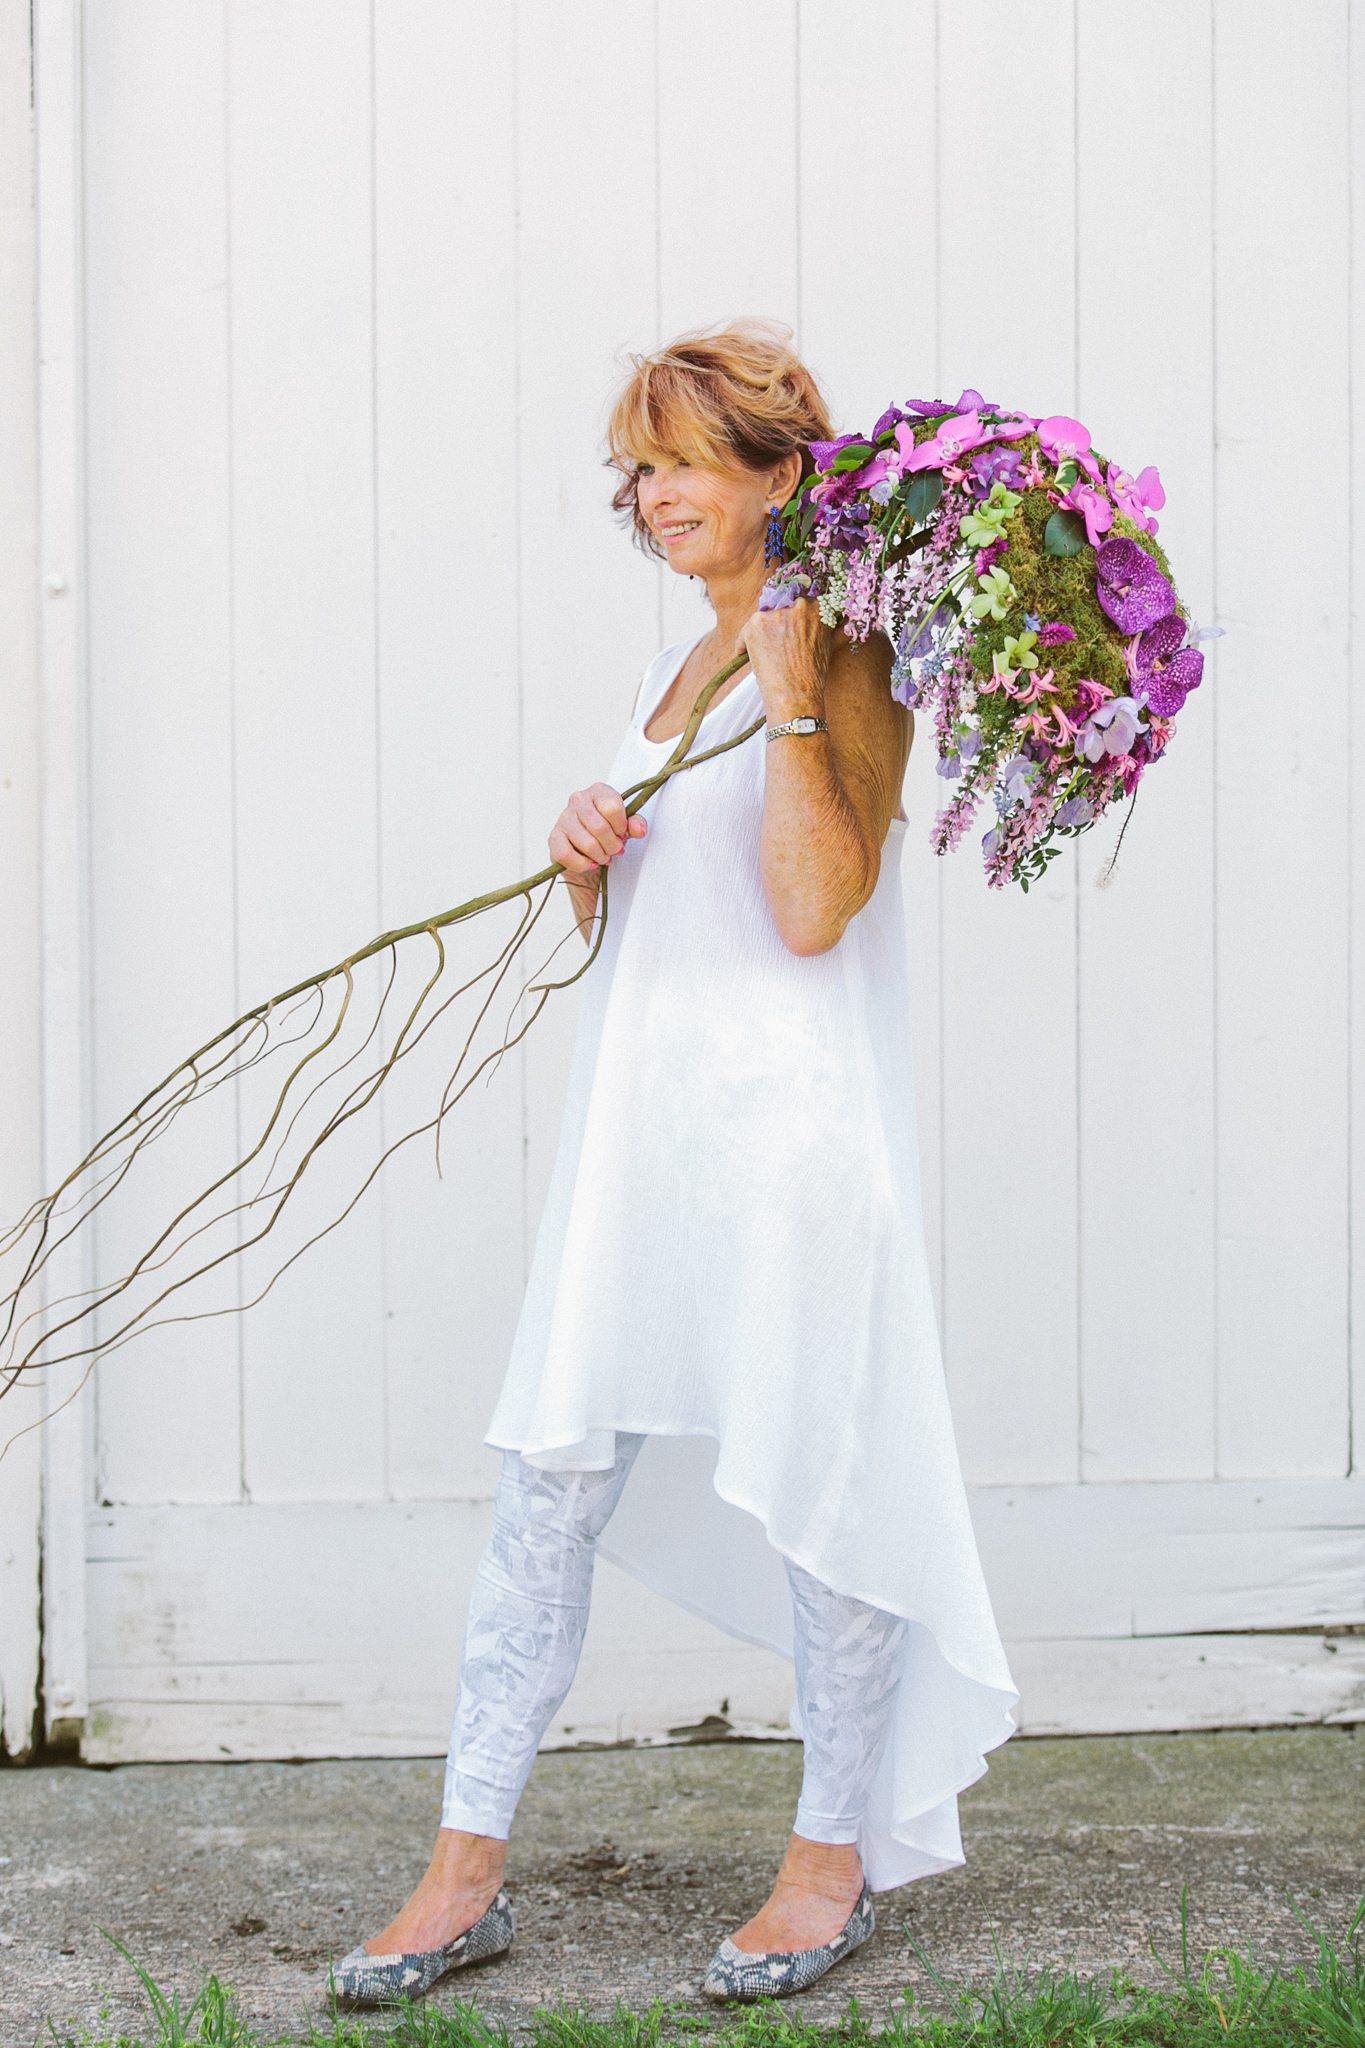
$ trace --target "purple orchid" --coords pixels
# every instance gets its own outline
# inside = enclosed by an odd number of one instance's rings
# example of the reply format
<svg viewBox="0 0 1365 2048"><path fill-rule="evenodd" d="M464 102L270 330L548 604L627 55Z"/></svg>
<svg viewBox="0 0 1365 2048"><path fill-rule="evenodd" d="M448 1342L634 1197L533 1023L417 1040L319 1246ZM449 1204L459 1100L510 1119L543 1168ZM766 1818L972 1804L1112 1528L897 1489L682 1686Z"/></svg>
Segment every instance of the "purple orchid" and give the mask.
<svg viewBox="0 0 1365 2048"><path fill-rule="evenodd" d="M972 458L969 486L974 496L980 499L987 497L994 483L1000 480L1010 489L1017 488L1018 473L1022 458L1019 450L997 446L982 451Z"/></svg>
<svg viewBox="0 0 1365 2048"><path fill-rule="evenodd" d="M1078 755L1092 763L1099 762L1107 754L1113 756L1128 754L1143 727L1141 722L1143 708L1129 696L1108 700L1093 712L1076 734L1075 742Z"/></svg>
<svg viewBox="0 0 1365 2048"><path fill-rule="evenodd" d="M1090 450L1090 434L1082 424L1066 416L1054 415L1040 421L1037 428L1041 450L1058 468L1068 461L1074 462L1098 483L1100 475L1098 464Z"/></svg>
<svg viewBox="0 0 1365 2048"><path fill-rule="evenodd" d="M1098 602L1122 634L1127 635L1144 631L1175 610L1174 588L1149 555L1131 539L1111 539L1096 551Z"/></svg>
<svg viewBox="0 0 1365 2048"><path fill-rule="evenodd" d="M1159 717L1174 717L1181 709L1189 692L1200 685L1205 659L1197 647L1185 645L1186 623L1178 614L1170 613L1142 634L1130 651L1130 668L1134 681L1134 694Z"/></svg>
<svg viewBox="0 0 1365 2048"><path fill-rule="evenodd" d="M810 453L818 471L823 473L828 471L842 449L853 443L860 441L863 437L856 434L845 434L832 441L824 442L812 442L808 444Z"/></svg>
<svg viewBox="0 0 1365 2048"><path fill-rule="evenodd" d="M1106 475L1106 482L1117 509L1135 524L1152 534L1158 532L1158 522L1151 514L1164 508L1166 500L1156 467L1146 467L1136 478L1111 464Z"/></svg>
<svg viewBox="0 0 1365 2048"><path fill-rule="evenodd" d="M884 433L890 432L894 427L907 418L907 413L893 404L878 419L871 433L870 439L874 446Z"/></svg>

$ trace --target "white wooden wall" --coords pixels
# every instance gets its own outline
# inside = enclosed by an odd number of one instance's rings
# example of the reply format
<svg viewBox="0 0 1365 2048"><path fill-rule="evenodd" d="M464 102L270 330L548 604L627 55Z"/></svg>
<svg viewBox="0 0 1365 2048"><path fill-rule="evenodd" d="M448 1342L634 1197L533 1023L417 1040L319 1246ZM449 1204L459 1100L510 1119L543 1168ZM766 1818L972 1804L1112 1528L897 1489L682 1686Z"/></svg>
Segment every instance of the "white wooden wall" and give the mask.
<svg viewBox="0 0 1365 2048"><path fill-rule="evenodd" d="M1361 816L1353 804L1352 404L1363 372L1352 237L1365 121L1365 26L1345 0L1152 0L1123 11L1098 0L553 0L36 0L41 503L47 811L43 889L15 895L44 909L47 1170L242 1006L369 936L534 867L565 790L603 771L651 652L705 622L695 597L638 558L609 518L600 434L618 352L744 310L787 319L847 426L892 400L977 386L1020 407L1075 412L1127 467L1158 461L1170 502L1161 527L1190 607L1227 628L1168 763L1146 784L1114 884L1097 889L1113 834L1096 832L1027 899L988 894L971 850L937 863L925 845L935 786L928 744L909 772L909 889L925 1183L954 1408L986 1557L1034 1727L1171 1726L1365 1712L1361 1660L1262 1632L1365 1619L1365 1494L1351 1439L1362 1327L1356 1262ZM48 1444L48 1719L83 1719L94 1757L430 1750L444 1740L462 1605L495 1471L483 1446L552 1155L572 1017L568 1000L468 1110L464 1175L412 1160L250 1320L196 1326L115 1361ZM645 1736L710 1711L765 1725L783 1713L783 1672L605 1572L588 1661L559 1733ZM33 1003L4 1013L10 1071L33 1073Z"/></svg>

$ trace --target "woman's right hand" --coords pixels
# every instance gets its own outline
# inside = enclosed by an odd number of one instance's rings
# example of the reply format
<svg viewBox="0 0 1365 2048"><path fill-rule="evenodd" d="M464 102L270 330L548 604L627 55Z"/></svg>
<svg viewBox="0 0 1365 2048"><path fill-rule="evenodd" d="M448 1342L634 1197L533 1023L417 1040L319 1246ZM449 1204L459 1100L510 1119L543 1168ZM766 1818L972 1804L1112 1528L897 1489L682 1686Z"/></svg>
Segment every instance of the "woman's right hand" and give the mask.
<svg viewBox="0 0 1365 2048"><path fill-rule="evenodd" d="M594 873L624 850L627 838L641 838L647 833L647 822L639 815L628 818L621 794L602 782L573 794L549 836L548 844L551 857L572 877Z"/></svg>

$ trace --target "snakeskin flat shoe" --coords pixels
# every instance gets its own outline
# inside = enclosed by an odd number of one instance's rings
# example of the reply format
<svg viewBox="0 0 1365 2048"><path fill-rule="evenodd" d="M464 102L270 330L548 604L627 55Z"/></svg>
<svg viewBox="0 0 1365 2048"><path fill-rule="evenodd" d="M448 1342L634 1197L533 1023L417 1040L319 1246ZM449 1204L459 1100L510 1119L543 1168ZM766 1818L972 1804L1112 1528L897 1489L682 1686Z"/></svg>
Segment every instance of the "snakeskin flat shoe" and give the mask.
<svg viewBox="0 0 1365 2048"><path fill-rule="evenodd" d="M871 1893L865 1885L859 1900L843 1930L829 1944L809 1951L745 1953L727 1937L716 1953L701 1986L704 1994L720 2002L754 2002L766 1998L781 1998L806 1989L870 1937L876 1927Z"/></svg>
<svg viewBox="0 0 1365 2048"><path fill-rule="evenodd" d="M351 2005L381 2005L421 1997L448 1972L507 1951L514 1934L513 1914L505 1892L501 1890L481 1919L447 1946L426 1952L368 1955L362 1945L355 1948L334 1967L333 1980L337 1999Z"/></svg>

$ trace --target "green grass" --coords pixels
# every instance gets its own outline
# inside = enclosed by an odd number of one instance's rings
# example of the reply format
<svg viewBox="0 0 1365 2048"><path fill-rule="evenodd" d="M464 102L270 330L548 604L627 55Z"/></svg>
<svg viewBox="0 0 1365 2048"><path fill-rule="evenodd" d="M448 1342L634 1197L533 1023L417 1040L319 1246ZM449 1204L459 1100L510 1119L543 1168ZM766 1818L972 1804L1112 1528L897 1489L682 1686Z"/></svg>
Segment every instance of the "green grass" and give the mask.
<svg viewBox="0 0 1365 2048"><path fill-rule="evenodd" d="M885 2015L865 2013L854 1999L838 2022L817 2026L778 2003L702 2016L683 2006L654 2005L640 2014L620 2008L606 2021L572 2010L542 2011L512 2034L465 2003L406 2005L382 2016L330 2012L324 2019L305 2019L301 2031L272 2038L271 2048L684 2048L705 2043L721 2048L888 2048L1365 2048L1365 1959L1361 1952L1365 1899L1341 1941L1301 1919L1315 1947L1309 1966L1283 1969L1230 1949L1214 1949L1192 1964L1183 1896L1181 1958L1159 1989L1141 1987L1118 1971L1108 1980L1081 1980L1074 1972L1019 1969L999 1958L988 1983L964 1987L946 1983L917 1945L916 1955L934 1991L931 2005L919 2004L910 1990L891 2001ZM209 1975L188 2007L160 1988L120 1943L114 1943L136 1970L148 2002L151 2030L133 2038L102 2027L61 2034L50 2024L50 2048L267 2048L266 2040L241 2018L233 1991Z"/></svg>

